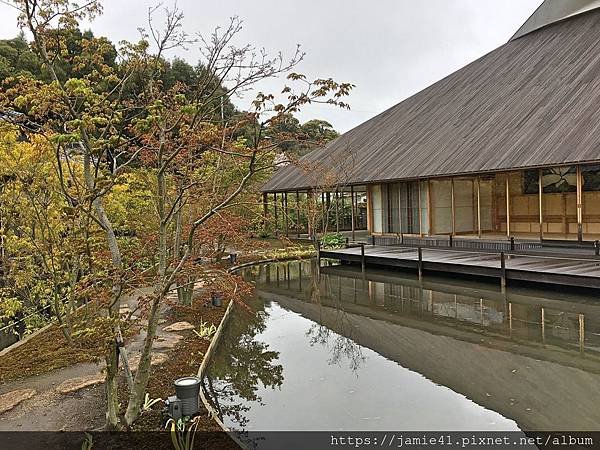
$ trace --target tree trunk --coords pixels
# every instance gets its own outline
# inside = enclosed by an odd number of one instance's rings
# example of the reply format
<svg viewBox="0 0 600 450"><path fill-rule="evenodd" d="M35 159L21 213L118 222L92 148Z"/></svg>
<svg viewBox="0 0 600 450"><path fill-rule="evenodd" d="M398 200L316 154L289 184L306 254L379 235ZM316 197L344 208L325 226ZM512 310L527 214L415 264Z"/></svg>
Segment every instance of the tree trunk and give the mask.
<svg viewBox="0 0 600 450"><path fill-rule="evenodd" d="M159 317L158 311L162 300L161 293L157 293L157 296L153 302L148 320L147 331L138 367L134 381L134 387L130 394L127 409L125 415L125 422L127 426L131 426L138 417L143 403L150 374L153 341L156 334L156 330Z"/></svg>
<svg viewBox="0 0 600 450"><path fill-rule="evenodd" d="M105 385L107 402L106 413L106 423L105 428L109 430L114 430L118 429L120 424L119 419L119 412L118 389L117 377L118 361L117 347L116 342L113 343L105 358L106 362L106 376Z"/></svg>

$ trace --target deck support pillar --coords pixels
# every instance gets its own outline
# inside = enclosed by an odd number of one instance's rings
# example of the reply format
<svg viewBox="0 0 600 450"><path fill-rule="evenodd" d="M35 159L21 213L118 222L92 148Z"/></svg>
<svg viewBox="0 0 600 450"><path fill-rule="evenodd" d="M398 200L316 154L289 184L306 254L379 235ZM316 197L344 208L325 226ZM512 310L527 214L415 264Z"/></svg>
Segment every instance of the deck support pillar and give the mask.
<svg viewBox="0 0 600 450"><path fill-rule="evenodd" d="M423 280L422 279L423 273L423 260L422 247L419 246L418 249L418 273L419 281Z"/></svg>

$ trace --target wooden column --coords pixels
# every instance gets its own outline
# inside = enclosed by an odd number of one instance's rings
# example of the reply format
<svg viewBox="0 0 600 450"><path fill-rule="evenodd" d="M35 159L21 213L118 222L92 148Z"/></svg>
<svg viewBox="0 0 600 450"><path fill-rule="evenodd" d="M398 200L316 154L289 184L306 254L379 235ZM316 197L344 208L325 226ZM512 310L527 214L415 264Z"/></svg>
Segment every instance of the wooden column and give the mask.
<svg viewBox="0 0 600 450"><path fill-rule="evenodd" d="M278 216L277 197L277 193L273 193L274 216L275 230L275 236L277 237L279 232L278 225Z"/></svg>
<svg viewBox="0 0 600 450"><path fill-rule="evenodd" d="M506 192L506 212L507 228L506 226L507 232L507 237L511 238L510 237L511 233L510 232L510 195L509 178L509 174L507 174L505 186Z"/></svg>
<svg viewBox="0 0 600 450"><path fill-rule="evenodd" d="M300 235L300 208L299 191L296 191L296 226L297 236L299 239Z"/></svg>
<svg viewBox="0 0 600 450"><path fill-rule="evenodd" d="M370 185L366 185L367 203L367 229L368 233L372 233L373 226L372 209L372 189Z"/></svg>
<svg viewBox="0 0 600 450"><path fill-rule="evenodd" d="M285 228L285 234L287 238L289 235L289 218L288 207L287 192L286 192L282 194L283 198L282 197L283 203L283 209Z"/></svg>
<svg viewBox="0 0 600 450"><path fill-rule="evenodd" d="M481 220L481 201L480 176L477 176L476 180L477 186L476 196L477 206L477 227L478 237L480 238L482 237Z"/></svg>
<svg viewBox="0 0 600 450"><path fill-rule="evenodd" d="M417 181L418 185L418 201L419 205L418 209L419 213L419 233L420 237L423 237L422 222L422 197L421 180Z"/></svg>
<svg viewBox="0 0 600 450"><path fill-rule="evenodd" d="M352 240L355 241L355 195L354 191L353 186L350 187L351 197L351 224Z"/></svg>
<svg viewBox="0 0 600 450"><path fill-rule="evenodd" d="M307 230L308 238L312 240L312 235L314 232L311 225L310 220L310 206L313 198L314 192L311 190L307 190L306 195L306 210L307 226Z"/></svg>
<svg viewBox="0 0 600 450"><path fill-rule="evenodd" d="M336 231L338 234L340 230L339 225L339 198L338 191L336 188L335 195L335 207L336 227Z"/></svg>
<svg viewBox="0 0 600 450"><path fill-rule="evenodd" d="M540 241L542 241L544 237L543 226L544 225L543 218L543 186L542 181L543 177L543 173L542 169L539 169L538 174L538 185L539 207L539 227L540 227L539 231Z"/></svg>
<svg viewBox="0 0 600 450"><path fill-rule="evenodd" d="M577 231L578 241L581 242L583 241L583 178L581 168L581 166L577 166Z"/></svg>
<svg viewBox="0 0 600 450"><path fill-rule="evenodd" d="M427 190L428 212L428 235L432 236L433 232L433 211L432 206L431 185L431 181L429 178L427 181Z"/></svg>
<svg viewBox="0 0 600 450"><path fill-rule="evenodd" d="M451 210L452 230L452 234L454 237L455 233L455 195L454 178L452 178L451 181Z"/></svg>

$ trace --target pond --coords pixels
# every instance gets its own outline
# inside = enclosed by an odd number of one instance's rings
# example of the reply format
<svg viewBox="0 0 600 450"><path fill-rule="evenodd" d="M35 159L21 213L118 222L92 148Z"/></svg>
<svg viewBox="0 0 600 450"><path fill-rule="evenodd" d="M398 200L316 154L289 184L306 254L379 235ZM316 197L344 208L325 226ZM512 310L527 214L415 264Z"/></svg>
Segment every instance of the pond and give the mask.
<svg viewBox="0 0 600 450"><path fill-rule="evenodd" d="M248 431L309 430L499 431L532 430L596 430L600 420L600 305L593 296L520 288L503 291L491 284L445 278L426 277L421 283L412 275L400 272L369 270L363 275L358 268L325 262L320 269L313 260L254 266L243 271L243 277L256 284L256 296L248 303L252 312L236 307L203 382L205 392L229 428Z"/></svg>

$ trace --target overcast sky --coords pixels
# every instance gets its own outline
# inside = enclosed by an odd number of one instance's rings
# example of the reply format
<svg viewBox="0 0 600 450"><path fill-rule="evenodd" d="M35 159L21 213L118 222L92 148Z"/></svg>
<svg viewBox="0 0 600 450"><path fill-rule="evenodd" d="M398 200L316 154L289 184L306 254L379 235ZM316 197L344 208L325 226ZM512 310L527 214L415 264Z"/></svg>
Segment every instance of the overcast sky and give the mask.
<svg viewBox="0 0 600 450"><path fill-rule="evenodd" d="M320 118L330 121L337 130L343 132L348 130L506 42L539 5L541 0L306 0L299 1L285 0L178 0L177 4L185 13L185 27L188 33L208 33L216 26L226 24L230 16L238 16L245 21L241 39L272 52L280 51L292 55L298 43L307 54L298 70L310 78L331 77L338 81L346 81L357 85L349 99L351 112L320 105L309 106L298 115L303 122L312 118ZM92 28L96 35L104 35L116 42L123 39L136 40L139 36L136 28L145 26L148 6L156 5L158 1L140 0L104 0L104 14L91 25L85 23L84 28ZM17 34L16 15L10 7L0 4L0 38L11 38ZM198 51L192 48L178 54L191 63L198 62ZM274 80L261 86L260 90L271 91L281 87L282 80ZM241 108L248 102L247 98L236 101ZM166 0L162 4L172 4Z"/></svg>

